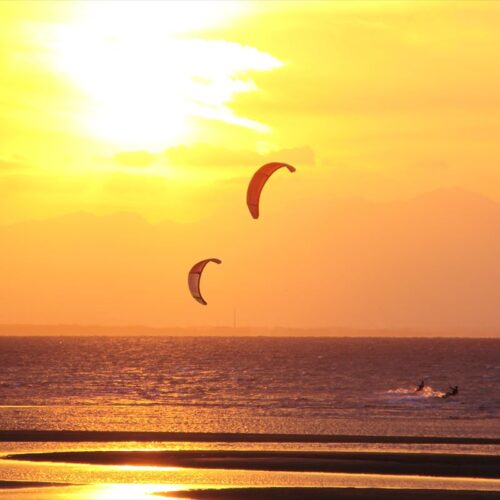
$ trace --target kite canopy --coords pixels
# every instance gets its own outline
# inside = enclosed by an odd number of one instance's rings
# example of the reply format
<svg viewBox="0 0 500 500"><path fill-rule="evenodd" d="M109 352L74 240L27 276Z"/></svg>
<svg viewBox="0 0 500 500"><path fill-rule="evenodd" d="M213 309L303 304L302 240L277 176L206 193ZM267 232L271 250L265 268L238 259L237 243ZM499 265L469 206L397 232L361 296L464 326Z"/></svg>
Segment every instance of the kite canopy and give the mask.
<svg viewBox="0 0 500 500"><path fill-rule="evenodd" d="M271 175L277 170L285 166L292 173L296 171L295 167L285 163L277 162L273 162L264 165L257 170L253 176L248 186L247 193L247 204L251 214L254 219L259 218L259 202L262 189Z"/></svg>
<svg viewBox="0 0 500 500"><path fill-rule="evenodd" d="M191 269L188 275L188 285L190 292L194 299L198 301L201 305L208 305L201 294L200 288L200 284L201 276L206 265L210 262L214 262L220 265L222 261L216 258L209 258L201 261L195 264Z"/></svg>

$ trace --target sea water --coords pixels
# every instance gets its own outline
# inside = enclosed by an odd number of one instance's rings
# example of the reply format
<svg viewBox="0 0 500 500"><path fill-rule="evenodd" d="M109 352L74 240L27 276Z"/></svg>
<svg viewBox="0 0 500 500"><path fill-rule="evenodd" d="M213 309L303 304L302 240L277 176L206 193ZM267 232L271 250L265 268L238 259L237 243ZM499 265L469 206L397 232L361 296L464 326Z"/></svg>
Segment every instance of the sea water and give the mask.
<svg viewBox="0 0 500 500"><path fill-rule="evenodd" d="M327 434L367 434L500 437L500 339L384 338L162 337L0 337L0 429L239 432ZM459 386L458 396L442 398L448 387ZM424 378L426 385L423 391L415 392L416 386Z"/></svg>

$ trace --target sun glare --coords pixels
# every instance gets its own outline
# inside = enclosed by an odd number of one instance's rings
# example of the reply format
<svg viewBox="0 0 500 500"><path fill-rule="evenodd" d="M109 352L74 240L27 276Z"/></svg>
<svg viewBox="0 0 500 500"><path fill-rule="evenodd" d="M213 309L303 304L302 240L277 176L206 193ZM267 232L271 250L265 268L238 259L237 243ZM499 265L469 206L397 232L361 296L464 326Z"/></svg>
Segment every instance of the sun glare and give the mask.
<svg viewBox="0 0 500 500"><path fill-rule="evenodd" d="M207 40L187 36L188 32L226 22L243 11L245 4L226 2L77 2L77 10L73 22L55 28L55 64L87 97L82 126L86 132L119 148L164 148L178 143L189 136L189 122L193 117L219 121L264 132L268 130L265 124L235 114L229 105L236 93L257 90L249 75L249 71L263 71L278 68L282 64L270 55L254 48L223 40Z"/></svg>
<svg viewBox="0 0 500 500"><path fill-rule="evenodd" d="M108 485L104 485L94 486L94 491L89 491L86 487L81 493L82 500L83 498L95 500L128 500L151 499L155 493L164 493L177 491L188 487L184 486L165 484L112 484ZM162 494L162 498L174 498L168 497ZM81 496L77 493L75 500Z"/></svg>

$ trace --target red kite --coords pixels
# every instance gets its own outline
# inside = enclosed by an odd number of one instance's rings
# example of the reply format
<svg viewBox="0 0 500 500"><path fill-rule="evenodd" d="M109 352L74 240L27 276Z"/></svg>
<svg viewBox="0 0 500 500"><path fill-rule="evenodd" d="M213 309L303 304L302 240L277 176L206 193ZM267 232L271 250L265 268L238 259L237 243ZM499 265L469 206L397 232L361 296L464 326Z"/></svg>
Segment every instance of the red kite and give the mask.
<svg viewBox="0 0 500 500"><path fill-rule="evenodd" d="M296 171L295 167L285 163L273 162L264 165L258 169L252 178L248 186L247 193L247 204L251 214L254 219L259 218L259 202L262 189L271 175L277 170L285 166L292 173Z"/></svg>

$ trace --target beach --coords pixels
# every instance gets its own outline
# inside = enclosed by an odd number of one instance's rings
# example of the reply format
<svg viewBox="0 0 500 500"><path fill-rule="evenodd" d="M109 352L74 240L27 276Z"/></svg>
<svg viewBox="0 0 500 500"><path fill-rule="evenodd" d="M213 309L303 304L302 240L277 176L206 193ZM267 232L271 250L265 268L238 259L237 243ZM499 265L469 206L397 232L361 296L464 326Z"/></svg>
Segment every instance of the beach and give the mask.
<svg viewBox="0 0 500 500"><path fill-rule="evenodd" d="M406 475L483 478L500 479L500 456L482 455L455 455L409 453L362 453L336 452L220 451L100 451L87 452L43 453L7 455L6 459L36 462L49 462L103 465L169 467L210 469L306 472Z"/></svg>
<svg viewBox="0 0 500 500"><path fill-rule="evenodd" d="M2 497L11 500L29 499L38 500L65 498L78 499L116 498L153 498L158 495L168 498L184 498L194 500L258 500L321 500L329 498L371 500L400 498L415 499L494 499L500 490L500 460L499 445L497 439L451 439L425 439L406 436L345 436L323 435L318 443L315 436L300 435L244 434L190 433L58 432L11 431L0 433L0 476L10 478L1 482ZM452 453L426 452L391 452L345 451L354 446L376 445L380 446L417 445L456 447ZM486 446L482 453L463 453L463 448L469 446ZM325 451L325 447L343 447L344 451ZM153 440L167 435L172 441ZM37 480L27 481L26 476Z"/></svg>
<svg viewBox="0 0 500 500"><path fill-rule="evenodd" d="M475 492L457 491L444 493L438 490L406 490L366 489L362 490L351 488L320 488L314 489L298 488L293 491L277 488L262 489L256 488L254 489L201 490L196 491L164 494L172 498L184 498L192 500L257 500L261 499L270 500L302 500L306 499L317 500L327 500L331 499L346 500L395 500L403 498L409 500L422 500L426 499L433 500L447 499L452 500L492 500L499 497L495 492Z"/></svg>

